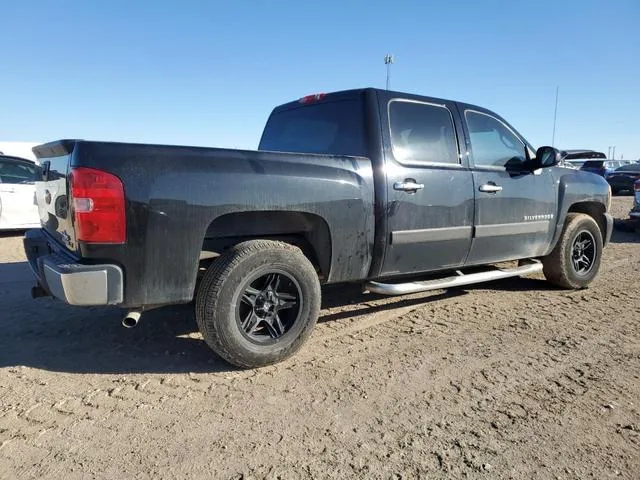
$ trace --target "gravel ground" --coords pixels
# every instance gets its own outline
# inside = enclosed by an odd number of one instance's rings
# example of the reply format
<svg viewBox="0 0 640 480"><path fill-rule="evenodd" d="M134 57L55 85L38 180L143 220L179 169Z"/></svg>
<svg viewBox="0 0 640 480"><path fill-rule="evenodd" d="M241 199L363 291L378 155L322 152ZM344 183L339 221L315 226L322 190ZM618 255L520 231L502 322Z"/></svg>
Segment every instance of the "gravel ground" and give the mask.
<svg viewBox="0 0 640 480"><path fill-rule="evenodd" d="M295 358L273 367L247 371L235 370L220 360L203 344L189 307L174 307L148 312L135 330L120 327L120 310L109 308L74 308L50 299L31 300L29 293L33 282L23 257L20 236L0 236L0 324L4 333L0 341L0 478L141 478L508 478L573 479L640 478L640 235L616 231L604 257L600 274L589 290L568 292L554 289L539 278L512 279L470 288L391 298L362 295L353 286L326 289L321 319L309 342ZM615 197L613 211L618 218L626 217L632 197Z"/></svg>

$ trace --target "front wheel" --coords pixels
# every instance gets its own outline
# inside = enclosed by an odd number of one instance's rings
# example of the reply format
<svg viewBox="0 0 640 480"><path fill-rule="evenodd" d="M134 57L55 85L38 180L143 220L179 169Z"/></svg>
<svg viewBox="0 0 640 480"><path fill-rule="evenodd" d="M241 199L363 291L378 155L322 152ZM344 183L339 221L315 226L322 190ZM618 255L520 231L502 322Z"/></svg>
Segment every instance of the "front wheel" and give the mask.
<svg viewBox="0 0 640 480"><path fill-rule="evenodd" d="M319 315L321 295L318 277L313 266L299 248L282 242L259 240L253 240L236 245L215 260L205 274L196 296L196 320L206 343L219 355L230 363L243 368L261 367L281 361L293 355L310 335Z"/></svg>
<svg viewBox="0 0 640 480"><path fill-rule="evenodd" d="M602 235L599 227L595 220L588 215L579 213L568 213L562 233L556 245L550 254L542 259L543 263L543 273L548 281L558 286L569 289L578 289L585 288L595 278L599 269L603 247Z"/></svg>

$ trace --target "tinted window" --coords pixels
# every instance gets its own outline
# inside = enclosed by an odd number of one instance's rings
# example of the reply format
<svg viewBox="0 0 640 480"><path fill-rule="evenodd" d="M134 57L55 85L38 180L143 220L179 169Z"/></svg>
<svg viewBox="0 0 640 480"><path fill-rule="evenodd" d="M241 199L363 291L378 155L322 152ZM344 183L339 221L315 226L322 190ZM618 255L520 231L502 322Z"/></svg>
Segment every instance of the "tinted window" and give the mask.
<svg viewBox="0 0 640 480"><path fill-rule="evenodd" d="M0 182L6 184L16 184L32 182L36 181L36 166L29 164L20 162L4 160L0 159Z"/></svg>
<svg viewBox="0 0 640 480"><path fill-rule="evenodd" d="M467 110L465 114L471 141L471 147L475 166L485 166L504 167L509 162L524 162L526 158L526 148L523 142L508 128L502 122L491 116L477 112Z"/></svg>
<svg viewBox="0 0 640 480"><path fill-rule="evenodd" d="M603 167L604 163L603 161L587 161L583 164L582 168L587 169L599 169Z"/></svg>
<svg viewBox="0 0 640 480"><path fill-rule="evenodd" d="M265 128L259 150L342 155L366 156L365 139L362 106L361 102L356 100L343 101L313 104L276 112L271 115Z"/></svg>
<svg viewBox="0 0 640 480"><path fill-rule="evenodd" d="M392 101L389 105L391 139L394 157L401 163L440 163L455 164L459 163L455 131L451 114L446 107L427 104L403 101Z"/></svg>
<svg viewBox="0 0 640 480"><path fill-rule="evenodd" d="M640 164L628 164L630 165L625 165L615 170L618 172L622 172L627 171L632 172L636 172L640 171Z"/></svg>

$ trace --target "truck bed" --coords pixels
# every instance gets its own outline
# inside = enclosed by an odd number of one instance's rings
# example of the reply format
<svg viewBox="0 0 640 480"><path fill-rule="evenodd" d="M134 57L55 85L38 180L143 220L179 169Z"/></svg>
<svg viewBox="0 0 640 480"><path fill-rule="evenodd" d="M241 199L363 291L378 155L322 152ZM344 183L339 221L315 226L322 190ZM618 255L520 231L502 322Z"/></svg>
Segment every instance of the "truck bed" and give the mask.
<svg viewBox="0 0 640 480"><path fill-rule="evenodd" d="M56 249L63 248L65 254L86 263L98 263L104 258L120 266L124 273L124 306L143 306L191 301L193 295L201 252L224 247L226 238L251 234L249 225L258 223L272 236L299 235L317 250L318 267L326 282L338 282L366 278L371 263L374 229L374 194L371 162L367 158L355 157L191 147L64 140L43 145L34 150L40 161L49 167L42 182L38 182L38 200L43 228ZM68 178L70 170L81 167L103 170L118 177L124 185L126 217L126 242L122 244L105 244L76 241ZM63 201L46 202L46 194L68 197Z"/></svg>

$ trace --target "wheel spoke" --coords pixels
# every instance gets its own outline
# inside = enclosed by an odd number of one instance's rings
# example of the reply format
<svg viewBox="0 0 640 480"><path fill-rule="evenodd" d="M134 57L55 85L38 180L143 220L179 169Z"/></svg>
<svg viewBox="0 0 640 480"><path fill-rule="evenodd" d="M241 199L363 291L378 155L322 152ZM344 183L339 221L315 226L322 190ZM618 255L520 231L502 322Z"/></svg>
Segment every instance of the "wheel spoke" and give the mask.
<svg viewBox="0 0 640 480"><path fill-rule="evenodd" d="M574 269L578 272L580 271L580 259L578 258L573 257L572 260L572 261L574 265Z"/></svg>
<svg viewBox="0 0 640 480"><path fill-rule="evenodd" d="M272 338L278 338L284 334L285 330L284 326L281 321L281 320L277 313L272 316L265 322Z"/></svg>
<svg viewBox="0 0 640 480"><path fill-rule="evenodd" d="M584 264L585 268L587 268L590 266L591 262L591 261L587 255L583 254L580 259L583 264Z"/></svg>
<svg viewBox="0 0 640 480"><path fill-rule="evenodd" d="M296 306L297 304L297 300L283 300L281 295L278 301L277 310L282 310L291 308Z"/></svg>
<svg viewBox="0 0 640 480"><path fill-rule="evenodd" d="M261 292L254 288L249 286L246 289L242 296L242 301L252 307L254 307L257 298L260 293Z"/></svg>
<svg viewBox="0 0 640 480"><path fill-rule="evenodd" d="M276 292L280 285L280 275L276 273L272 273L267 276L267 280L265 289L271 288L270 289L274 292Z"/></svg>
<svg viewBox="0 0 640 480"><path fill-rule="evenodd" d="M242 325L243 330L248 334L254 333L261 319L252 310L247 316L243 322Z"/></svg>

